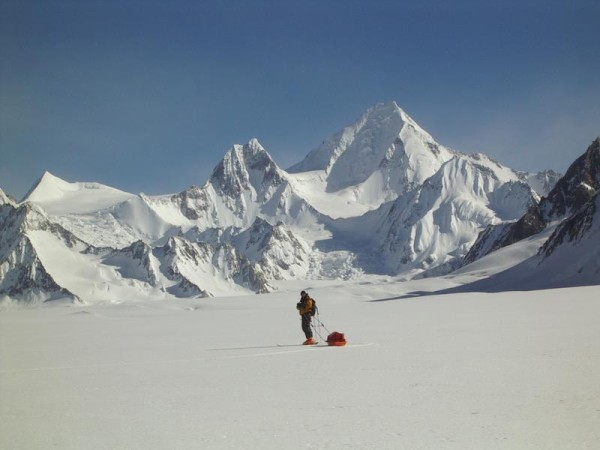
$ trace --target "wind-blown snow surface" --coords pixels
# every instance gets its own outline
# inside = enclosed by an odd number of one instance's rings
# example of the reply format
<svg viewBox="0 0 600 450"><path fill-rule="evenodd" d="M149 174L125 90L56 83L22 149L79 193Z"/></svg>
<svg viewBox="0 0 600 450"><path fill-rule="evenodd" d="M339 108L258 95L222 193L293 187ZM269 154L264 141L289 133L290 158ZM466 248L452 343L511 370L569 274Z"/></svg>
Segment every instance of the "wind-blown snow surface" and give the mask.
<svg viewBox="0 0 600 450"><path fill-rule="evenodd" d="M598 286L545 291L436 295L432 292L459 284L459 279L440 278L400 283L381 277L358 283L328 281L306 287L286 282L276 294L215 299L182 299L166 302L139 298L120 305L99 304L86 306L58 303L30 309L5 309L0 316L0 449L86 448L137 449L446 449L600 449L600 307ZM350 345L341 348L285 346L303 341L295 305L300 288L308 288L317 300L323 320L330 330L345 332Z"/></svg>

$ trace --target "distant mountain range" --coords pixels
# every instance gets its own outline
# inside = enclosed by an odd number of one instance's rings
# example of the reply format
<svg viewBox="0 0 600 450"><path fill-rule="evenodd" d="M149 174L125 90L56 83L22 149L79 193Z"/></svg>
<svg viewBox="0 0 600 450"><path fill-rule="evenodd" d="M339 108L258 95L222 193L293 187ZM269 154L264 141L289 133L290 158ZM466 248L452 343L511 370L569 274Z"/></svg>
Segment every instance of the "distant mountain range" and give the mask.
<svg viewBox="0 0 600 450"><path fill-rule="evenodd" d="M594 231L599 220L593 206L598 188L598 140L589 148L582 163L563 177L551 171L531 174L510 169L482 154L469 155L441 146L394 102L374 106L354 123L330 137L289 170L281 169L256 139L230 149L202 187L192 186L179 194L159 196L135 195L96 183L66 182L46 172L20 203L8 198L0 189L0 294L18 300L37 302L66 296L81 301L121 302L132 296L158 298L226 295L272 291L276 280L303 279L352 279L368 274L387 274L405 278L445 274L505 245L563 222L542 251L554 254L568 242Z"/></svg>

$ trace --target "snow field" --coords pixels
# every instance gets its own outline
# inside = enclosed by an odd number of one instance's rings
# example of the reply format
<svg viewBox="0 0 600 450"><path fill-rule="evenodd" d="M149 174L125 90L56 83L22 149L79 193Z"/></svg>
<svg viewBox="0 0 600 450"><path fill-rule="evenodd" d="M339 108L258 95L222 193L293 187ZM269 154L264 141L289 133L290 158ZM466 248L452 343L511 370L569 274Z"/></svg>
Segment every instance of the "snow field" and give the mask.
<svg viewBox="0 0 600 450"><path fill-rule="evenodd" d="M198 300L154 301L138 298L118 305L73 306L59 303L37 309L6 309L0 313L0 448L21 449L62 448L162 449L181 448L226 449L444 449L598 448L600 444L600 340L598 287L487 294L420 295L414 293L448 288L455 280L443 279L399 283L382 278L354 283L325 282L303 287L289 282L290 290L267 295ZM341 348L286 346L304 340L295 306L300 288L308 288L319 304L321 318L330 331L344 331L350 345Z"/></svg>

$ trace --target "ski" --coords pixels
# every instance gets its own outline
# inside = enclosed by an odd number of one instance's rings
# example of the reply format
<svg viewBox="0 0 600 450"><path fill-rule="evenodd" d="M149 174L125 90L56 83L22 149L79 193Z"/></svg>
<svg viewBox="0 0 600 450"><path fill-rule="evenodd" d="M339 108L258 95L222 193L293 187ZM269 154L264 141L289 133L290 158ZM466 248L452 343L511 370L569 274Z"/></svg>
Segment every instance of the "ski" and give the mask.
<svg viewBox="0 0 600 450"><path fill-rule="evenodd" d="M316 342L318 343L308 345L300 344L277 344L278 347L327 347L328 345L324 343L322 343Z"/></svg>
<svg viewBox="0 0 600 450"><path fill-rule="evenodd" d="M326 343L319 342L311 345L295 344L275 344L279 347L320 347L318 348L327 347L335 348L338 347L364 347L376 345L372 342L366 343L354 343L346 344L343 346L330 345Z"/></svg>

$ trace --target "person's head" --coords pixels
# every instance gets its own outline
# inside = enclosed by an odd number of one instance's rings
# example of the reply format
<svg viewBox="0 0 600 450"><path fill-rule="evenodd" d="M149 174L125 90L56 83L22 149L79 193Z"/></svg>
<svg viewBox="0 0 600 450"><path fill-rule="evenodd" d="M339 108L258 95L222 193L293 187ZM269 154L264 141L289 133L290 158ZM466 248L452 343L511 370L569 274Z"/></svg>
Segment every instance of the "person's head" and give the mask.
<svg viewBox="0 0 600 450"><path fill-rule="evenodd" d="M308 295L306 291L302 290L304 291L301 291L301 298L303 298Z"/></svg>

